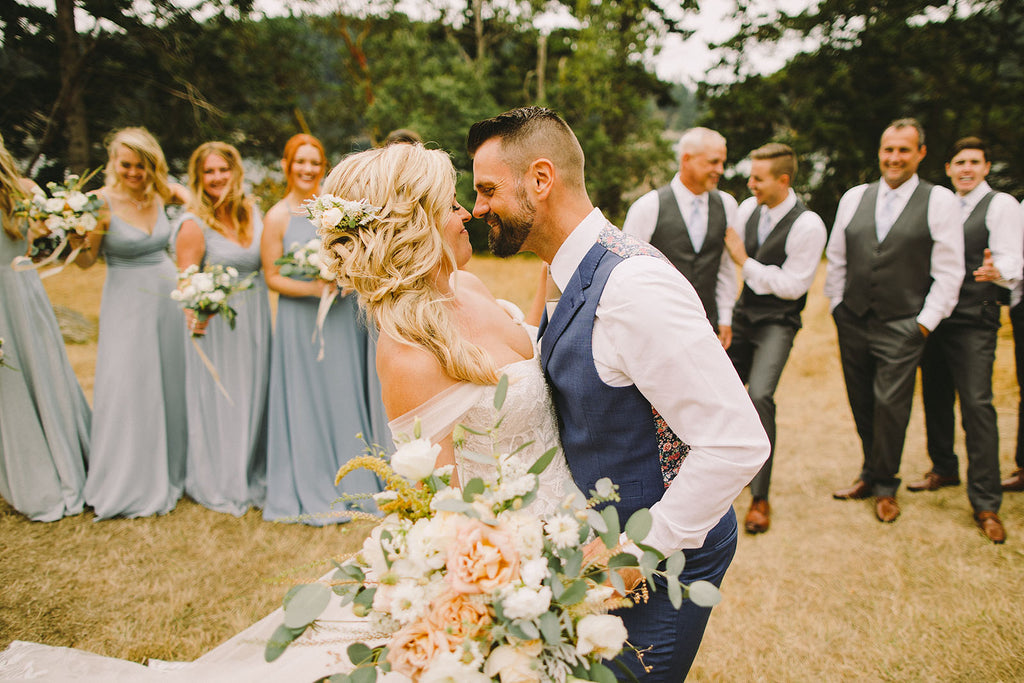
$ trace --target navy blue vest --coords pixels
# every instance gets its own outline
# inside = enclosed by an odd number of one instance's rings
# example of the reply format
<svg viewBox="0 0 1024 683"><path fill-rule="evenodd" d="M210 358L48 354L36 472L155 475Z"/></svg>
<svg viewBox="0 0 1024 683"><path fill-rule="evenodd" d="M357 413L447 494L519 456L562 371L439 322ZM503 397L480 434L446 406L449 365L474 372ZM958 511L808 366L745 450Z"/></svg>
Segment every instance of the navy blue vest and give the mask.
<svg viewBox="0 0 1024 683"><path fill-rule="evenodd" d="M637 255L661 256L648 245L623 234L609 224L585 257L567 285L550 320L541 327L542 366L551 387L563 449L575 482L587 496L599 478L608 477L619 486L620 502L615 505L622 521L638 509L651 506L663 497L664 491L675 476L690 446L681 443L636 386L610 387L601 380L594 363L592 337L596 309L610 272L626 258Z"/></svg>

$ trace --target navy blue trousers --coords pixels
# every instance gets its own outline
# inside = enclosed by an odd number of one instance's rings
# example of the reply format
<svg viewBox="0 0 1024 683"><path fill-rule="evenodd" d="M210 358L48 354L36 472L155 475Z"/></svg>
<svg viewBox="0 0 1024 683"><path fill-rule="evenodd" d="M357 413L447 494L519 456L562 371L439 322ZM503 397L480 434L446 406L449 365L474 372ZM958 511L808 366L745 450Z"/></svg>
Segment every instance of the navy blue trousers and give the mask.
<svg viewBox="0 0 1024 683"><path fill-rule="evenodd" d="M701 642L711 611L686 600L678 611L669 600L666 584L656 576L657 591L649 591L650 598L647 603L616 612L624 621L628 634L628 642L641 651L642 663L634 652L627 647L619 658L643 683L662 683L684 681ZM737 524L734 512L731 508L708 535L702 548L684 551L687 560L679 580L685 584L698 580L706 580L719 587L734 556L737 543Z"/></svg>

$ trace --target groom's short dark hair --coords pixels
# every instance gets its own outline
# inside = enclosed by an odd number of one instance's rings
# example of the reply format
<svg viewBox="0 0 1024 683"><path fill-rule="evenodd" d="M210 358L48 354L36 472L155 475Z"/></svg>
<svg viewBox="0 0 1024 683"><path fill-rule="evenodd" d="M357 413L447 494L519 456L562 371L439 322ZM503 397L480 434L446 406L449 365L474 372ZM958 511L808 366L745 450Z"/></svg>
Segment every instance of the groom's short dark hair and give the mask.
<svg viewBox="0 0 1024 683"><path fill-rule="evenodd" d="M467 151L470 158L474 157L477 151L484 143L493 138L500 138L506 163L517 172L522 173L533 160L540 157L548 158L555 164L567 185L583 188L584 157L581 146L569 125L554 111L545 107L531 106L510 110L491 118L472 124L467 137Z"/></svg>

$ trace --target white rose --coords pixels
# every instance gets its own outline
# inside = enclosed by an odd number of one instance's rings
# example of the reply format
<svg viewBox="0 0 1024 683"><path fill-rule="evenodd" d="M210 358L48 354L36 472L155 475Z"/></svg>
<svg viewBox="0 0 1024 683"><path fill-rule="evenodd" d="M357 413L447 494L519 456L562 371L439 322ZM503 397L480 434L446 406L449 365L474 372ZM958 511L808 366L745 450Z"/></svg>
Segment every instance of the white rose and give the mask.
<svg viewBox="0 0 1024 683"><path fill-rule="evenodd" d="M313 252L309 254L306 261L309 265L314 268L321 268L321 261L318 253Z"/></svg>
<svg viewBox="0 0 1024 683"><path fill-rule="evenodd" d="M198 273L193 276L191 281L193 286L200 292L210 292L214 290L215 286L214 278L211 273Z"/></svg>
<svg viewBox="0 0 1024 683"><path fill-rule="evenodd" d="M183 299L187 301L194 299L197 295L198 291L193 285L189 284L181 290Z"/></svg>
<svg viewBox="0 0 1024 683"><path fill-rule="evenodd" d="M334 228L340 223L344 215L341 209L335 207L325 211L321 217L321 228Z"/></svg>
<svg viewBox="0 0 1024 683"><path fill-rule="evenodd" d="M89 201L87 196L85 194L75 191L66 197L66 203L73 211L78 212L82 211Z"/></svg>
<svg viewBox="0 0 1024 683"><path fill-rule="evenodd" d="M492 651L487 660L484 670L485 674L492 677L499 676L501 683L539 683L542 679L539 660L520 649L507 645L502 645Z"/></svg>
<svg viewBox="0 0 1024 683"><path fill-rule="evenodd" d="M65 207L65 199L58 197L54 197L46 199L45 207L46 211L52 213L59 213L63 211Z"/></svg>
<svg viewBox="0 0 1024 683"><path fill-rule="evenodd" d="M491 683L491 678L460 660L458 652L442 652L437 654L429 666L419 678L419 683Z"/></svg>
<svg viewBox="0 0 1024 683"><path fill-rule="evenodd" d="M440 445L431 444L429 440L420 438L401 445L391 459L391 466L397 474L413 481L420 481L430 476L433 472L437 456L440 451Z"/></svg>
<svg viewBox="0 0 1024 683"><path fill-rule="evenodd" d="M45 220L44 225L50 232L54 232L61 228L63 224L63 221L61 217L57 215L51 215Z"/></svg>
<svg viewBox="0 0 1024 683"><path fill-rule="evenodd" d="M94 215L87 213L80 216L79 223L80 227L85 231L90 231L95 229L97 225L97 221Z"/></svg>
<svg viewBox="0 0 1024 683"><path fill-rule="evenodd" d="M170 296L173 300L179 302L183 300L183 293L179 290L176 289L171 291Z"/></svg>
<svg viewBox="0 0 1024 683"><path fill-rule="evenodd" d="M544 580L550 575L550 570L546 558L534 558L522 564L520 568L520 577L525 585L534 588L540 587Z"/></svg>
<svg viewBox="0 0 1024 683"><path fill-rule="evenodd" d="M538 588L522 587L504 591L502 602L503 612L505 616L511 619L524 619L529 620L538 618L550 607L552 595L551 589L545 585Z"/></svg>
<svg viewBox="0 0 1024 683"><path fill-rule="evenodd" d="M580 656L595 654L604 659L611 659L619 654L627 637L627 632L620 617L608 614L599 614L585 616L577 625L577 638L576 653Z"/></svg>
<svg viewBox="0 0 1024 683"><path fill-rule="evenodd" d="M226 297L225 293L221 290L216 290L209 293L207 297L210 302L218 304L223 302Z"/></svg>
<svg viewBox="0 0 1024 683"><path fill-rule="evenodd" d="M234 267L228 266L225 270L225 271L230 277L234 278L238 277L238 271Z"/></svg>

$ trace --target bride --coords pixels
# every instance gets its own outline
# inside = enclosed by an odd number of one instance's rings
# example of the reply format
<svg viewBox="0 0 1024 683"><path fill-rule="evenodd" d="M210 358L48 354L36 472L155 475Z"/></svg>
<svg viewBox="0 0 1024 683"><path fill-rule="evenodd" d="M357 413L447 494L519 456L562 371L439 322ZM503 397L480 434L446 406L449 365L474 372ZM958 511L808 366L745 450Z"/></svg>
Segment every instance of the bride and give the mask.
<svg viewBox="0 0 1024 683"><path fill-rule="evenodd" d="M478 278L462 269L473 254L465 224L471 216L455 199L455 171L447 153L417 144L395 144L346 157L331 173L324 185L324 192L352 201L365 200L379 208L377 219L357 228L322 226L320 232L324 262L341 287L355 289L360 306L380 331L376 361L384 404L395 437L412 436L414 421L419 420L423 436L441 446L437 466L454 465L460 482L474 477L493 478L493 468L461 455L465 451L488 453L492 447L490 437L472 433L493 427L499 417L493 406L494 388L503 373L511 380L496 445L501 453L517 452L529 465L558 441L554 414L537 355L536 329L524 323L522 312L508 302L496 300ZM533 511L539 514L551 513L575 488L561 452L543 474ZM451 430L459 422L468 426L465 446L456 453Z"/></svg>
<svg viewBox="0 0 1024 683"><path fill-rule="evenodd" d="M392 432L409 437L418 418L422 434L441 446L437 465L454 464L461 482L476 477L493 478L495 469L460 454L466 451L491 452L491 438L468 432L464 447L455 450L451 430L459 423L481 433L495 425L498 415L493 406L494 389L502 373L509 376L509 387L502 411L503 420L494 445L504 454L530 443L515 455L530 464L558 441L557 426L537 354L534 329L524 323L522 313L511 304L495 299L479 279L461 269L470 259L471 249L465 224L471 216L455 199L455 172L447 153L417 144L397 144L348 156L331 172L323 191L353 201L363 199L380 208L379 218L359 228L321 230L326 259L340 286L354 289L364 311L380 330L376 362ZM279 609L195 661L186 663L151 662L149 667L80 651L17 641L0 654L0 680L193 681L253 681L316 680L347 669L347 644L373 637L366 624L335 602L324 615L324 624L314 632L307 632L272 663L264 662L264 646L284 618ZM577 491L561 451L540 476L540 491L530 510L543 516Z"/></svg>

